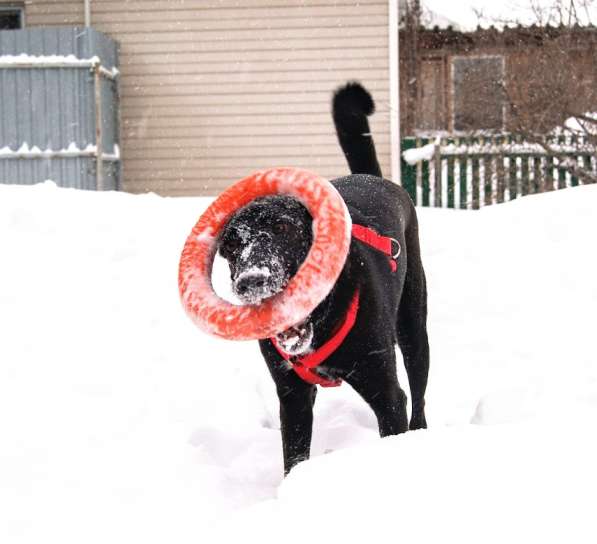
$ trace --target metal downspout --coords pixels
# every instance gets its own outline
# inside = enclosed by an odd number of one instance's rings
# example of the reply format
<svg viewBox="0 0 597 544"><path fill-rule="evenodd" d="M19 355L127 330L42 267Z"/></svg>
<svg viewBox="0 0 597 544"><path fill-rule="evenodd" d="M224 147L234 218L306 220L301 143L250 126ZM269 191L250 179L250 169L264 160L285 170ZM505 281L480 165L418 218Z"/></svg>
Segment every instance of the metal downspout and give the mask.
<svg viewBox="0 0 597 544"><path fill-rule="evenodd" d="M401 185L401 146L400 123L400 83L399 60L399 0L389 0L389 52L390 120L391 160L391 177L393 182Z"/></svg>
<svg viewBox="0 0 597 544"><path fill-rule="evenodd" d="M87 28L91 26L91 0L84 0L84 15L85 27L88 27Z"/></svg>

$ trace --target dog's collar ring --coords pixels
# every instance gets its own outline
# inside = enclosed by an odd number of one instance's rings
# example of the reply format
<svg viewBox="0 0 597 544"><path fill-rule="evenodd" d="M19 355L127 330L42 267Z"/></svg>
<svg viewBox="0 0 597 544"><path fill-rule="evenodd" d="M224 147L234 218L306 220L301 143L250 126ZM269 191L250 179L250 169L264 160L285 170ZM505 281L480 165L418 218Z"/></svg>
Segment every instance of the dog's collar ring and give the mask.
<svg viewBox="0 0 597 544"><path fill-rule="evenodd" d="M261 339L270 337L305 319L329 293L339 276L347 258L351 239L351 219L343 199L331 183L317 175L303 170L291 168L278 168L255 173L234 184L221 194L201 216L188 237L181 255L178 280L180 296L185 310L196 325L204 331L219 337L238 340ZM297 198L308 210L313 218L313 243L305 260L283 291L257 305L236 306L222 299L214 292L211 279L212 268L220 233L234 213L256 198L271 195L287 195Z"/></svg>
<svg viewBox="0 0 597 544"><path fill-rule="evenodd" d="M401 246L398 240L390 237L390 241L395 244L396 248L397 248L395 253L392 254L392 259L396 260L399 256L401 253Z"/></svg>

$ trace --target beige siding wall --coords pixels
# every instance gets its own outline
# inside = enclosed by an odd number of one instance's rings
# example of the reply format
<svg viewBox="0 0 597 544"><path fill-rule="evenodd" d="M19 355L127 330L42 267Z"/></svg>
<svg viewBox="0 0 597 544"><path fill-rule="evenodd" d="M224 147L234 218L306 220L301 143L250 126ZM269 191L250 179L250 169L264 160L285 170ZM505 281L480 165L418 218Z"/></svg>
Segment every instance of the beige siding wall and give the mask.
<svg viewBox="0 0 597 544"><path fill-rule="evenodd" d="M25 0L25 22L26 26L57 26L80 25L84 25L84 4L83 0Z"/></svg>
<svg viewBox="0 0 597 544"><path fill-rule="evenodd" d="M330 114L330 99L333 89L349 79L358 79L370 89L379 107L372 124L382 168L390 176L389 69L388 64L388 0L320 0L308 3L302 0L130 0L126 1L92 0L92 25L121 42L122 143L125 190L134 192L153 191L166 195L215 194L232 182L259 168L286 165L308 168L331 178L347 173L347 166L337 143ZM83 19L83 0L56 2L33 0L27 6L28 24L76 24Z"/></svg>

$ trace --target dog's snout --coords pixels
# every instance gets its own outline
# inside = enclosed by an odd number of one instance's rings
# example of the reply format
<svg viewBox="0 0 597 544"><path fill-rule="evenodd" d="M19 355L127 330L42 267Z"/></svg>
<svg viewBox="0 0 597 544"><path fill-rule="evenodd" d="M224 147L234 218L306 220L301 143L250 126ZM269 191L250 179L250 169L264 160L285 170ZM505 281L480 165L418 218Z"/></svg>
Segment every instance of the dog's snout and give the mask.
<svg viewBox="0 0 597 544"><path fill-rule="evenodd" d="M266 285L268 280L268 276L264 274L247 274L240 278L236 283L236 289L239 295L245 295L258 290L263 290Z"/></svg>

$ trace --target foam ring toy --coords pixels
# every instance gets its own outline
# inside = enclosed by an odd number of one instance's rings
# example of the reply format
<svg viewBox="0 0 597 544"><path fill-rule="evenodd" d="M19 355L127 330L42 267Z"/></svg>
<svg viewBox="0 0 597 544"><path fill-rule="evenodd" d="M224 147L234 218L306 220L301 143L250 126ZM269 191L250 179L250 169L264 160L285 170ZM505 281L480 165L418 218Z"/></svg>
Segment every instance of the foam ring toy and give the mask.
<svg viewBox="0 0 597 544"><path fill-rule="evenodd" d="M268 338L304 320L328 294L339 276L347 258L351 235L351 219L343 200L332 184L317 175L307 171L293 168L276 168L255 173L237 182L222 193L200 217L187 239L180 258L178 282L181 299L187 314L200 329L215 336L235 340L244 340ZM234 213L256 198L270 195L288 195L296 198L307 208L313 218L313 243L305 260L282 292L255 305L234 305L222 299L214 292L211 279L212 268L220 233Z"/></svg>

